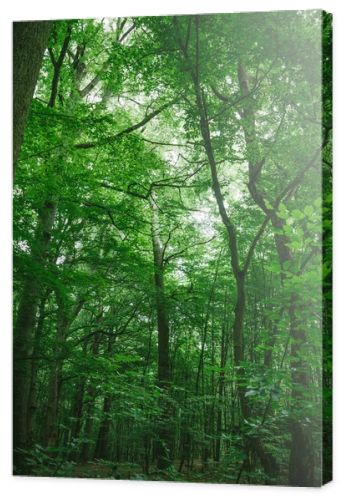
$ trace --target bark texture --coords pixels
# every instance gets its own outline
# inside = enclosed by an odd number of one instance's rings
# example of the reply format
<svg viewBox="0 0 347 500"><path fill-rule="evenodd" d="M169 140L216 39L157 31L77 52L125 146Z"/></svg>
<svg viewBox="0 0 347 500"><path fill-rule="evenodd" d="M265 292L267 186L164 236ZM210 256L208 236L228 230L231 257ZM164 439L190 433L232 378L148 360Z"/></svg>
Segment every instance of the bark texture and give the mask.
<svg viewBox="0 0 347 500"><path fill-rule="evenodd" d="M50 21L33 21L31 22L17 22L13 23L13 161L14 171L18 159L28 113L41 66L44 53L47 46L48 39L53 23Z"/></svg>
<svg viewBox="0 0 347 500"><path fill-rule="evenodd" d="M151 205L152 213L152 238L154 273L154 279L157 319L158 337L158 384L162 392L161 413L158 424L157 463L158 469L166 469L170 464L170 443L171 435L168 422L170 411L167 394L169 386L170 377L169 360L169 324L165 293L164 274L164 249L161 241L158 208L155 201L155 195L154 193Z"/></svg>

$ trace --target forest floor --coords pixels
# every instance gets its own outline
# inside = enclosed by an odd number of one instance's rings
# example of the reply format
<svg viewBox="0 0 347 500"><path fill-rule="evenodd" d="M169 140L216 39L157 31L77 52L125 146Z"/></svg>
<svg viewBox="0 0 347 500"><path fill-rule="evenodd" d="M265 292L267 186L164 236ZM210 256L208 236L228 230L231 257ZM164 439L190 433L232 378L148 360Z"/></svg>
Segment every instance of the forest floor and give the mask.
<svg viewBox="0 0 347 500"><path fill-rule="evenodd" d="M44 473L38 471L32 475L43 476L55 476L76 478L110 479L127 480L166 481L218 483L235 483L238 471L215 466L203 469L201 461L194 463L191 468L183 467L182 472L179 472L179 461L173 463L171 467L164 471L160 471L154 467L151 467L148 474L144 473L141 465L127 462L114 464L106 461L101 460L85 463L76 464L71 462L62 465L59 469L52 467L52 470L46 469Z"/></svg>

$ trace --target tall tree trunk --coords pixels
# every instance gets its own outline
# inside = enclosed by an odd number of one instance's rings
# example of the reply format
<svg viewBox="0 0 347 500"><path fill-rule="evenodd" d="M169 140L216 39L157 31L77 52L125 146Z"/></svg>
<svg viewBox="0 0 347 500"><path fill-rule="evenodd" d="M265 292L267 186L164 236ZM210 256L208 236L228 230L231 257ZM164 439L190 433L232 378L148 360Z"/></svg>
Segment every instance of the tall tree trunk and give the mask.
<svg viewBox="0 0 347 500"><path fill-rule="evenodd" d="M44 52L47 46L48 38L53 25L52 21L32 21L30 22L14 22L13 25L13 167L15 171L24 132L26 122L42 62Z"/></svg>
<svg viewBox="0 0 347 500"><path fill-rule="evenodd" d="M61 372L63 364L63 344L66 337L68 326L69 325L66 308L65 304L58 304L57 323L57 328L50 377L48 385L48 395L46 416L45 423L44 442L45 446L53 447L57 445L58 431L57 423L59 394L61 386Z"/></svg>
<svg viewBox="0 0 347 500"><path fill-rule="evenodd" d="M78 440L79 440L82 427L82 421L84 405L84 400L86 381L86 377L82 376L78 382L72 405L72 409L71 413L73 418L73 423L71 428L70 443L72 443L74 447L74 451L71 453L72 459L77 459L79 455L79 447Z"/></svg>
<svg viewBox="0 0 347 500"><path fill-rule="evenodd" d="M111 395L106 395L104 399L102 411L102 415L103 415L98 434L95 452L95 458L102 459L107 459L109 450L109 443L108 439L109 435L111 421L110 412L112 405L112 399L113 399Z"/></svg>
<svg viewBox="0 0 347 500"><path fill-rule="evenodd" d="M30 385L28 399L28 409L27 426L28 444L31 445L34 441L34 436L35 416L37 408L38 376L40 352L41 343L43 332L45 316L45 308L49 295L48 291L41 299L39 307L37 324L34 341L33 352L33 358L31 364Z"/></svg>
<svg viewBox="0 0 347 500"><path fill-rule="evenodd" d="M198 397L199 394L199 384L203 369L204 361L205 348L207 340L208 329L211 311L211 303L214 297L215 289L218 276L218 272L221 253L220 252L217 262L215 271L212 285L209 293L208 300L205 310L206 311L204 319L202 340L197 373L196 378L195 393Z"/></svg>
<svg viewBox="0 0 347 500"><path fill-rule="evenodd" d="M80 453L80 444L79 440L81 435L83 420L84 405L84 401L86 390L87 378L86 374L82 374L78 379L75 394L74 392L71 407L71 414L73 421L71 428L69 443L73 447L70 453L70 457L74 460L78 460ZM87 353L88 349L88 337L83 343L83 356L85 357Z"/></svg>
<svg viewBox="0 0 347 500"><path fill-rule="evenodd" d="M97 395L97 389L95 383L90 379L86 392L86 398L84 402L84 410L85 424L83 432L83 436L84 440L81 451L81 458L82 462L86 462L90 459L92 444L92 438L94 423L93 417L95 405L95 399ZM95 334L92 345L91 350L92 353L95 357L99 351L99 346L101 338L100 334ZM102 315L98 316L98 321L101 321Z"/></svg>
<svg viewBox="0 0 347 500"><path fill-rule="evenodd" d="M168 399L168 392L170 379L169 358L169 325L165 293L164 272L164 251L160 235L160 227L158 209L153 193L153 199L151 200L152 222L151 228L154 269L154 282L157 318L158 338L158 384L161 390L161 410L158 421L157 465L158 469L166 469L171 463L170 453L171 437L170 426L168 421L171 411Z"/></svg>
<svg viewBox="0 0 347 500"><path fill-rule="evenodd" d="M104 398L103 406L102 411L102 418L98 434L96 445L95 454L95 458L105 459L108 458L108 454L109 446L108 440L111 421L110 413L113 398L111 394L107 394ZM113 346L114 348L115 337L110 335L108 341L107 349L107 353L110 357L114 351Z"/></svg>
<svg viewBox="0 0 347 500"><path fill-rule="evenodd" d="M36 274L30 274L26 278L19 304L14 327L13 342L13 351L14 355L13 364L13 433L14 465L18 473L24 467L23 456L17 449L26 449L28 442L28 408L31 374L31 358L33 351L33 337L41 290L41 284ZM56 206L54 202L46 202L39 213L39 219L31 254L36 265L44 267L47 257L49 244L55 218Z"/></svg>
<svg viewBox="0 0 347 500"><path fill-rule="evenodd" d="M95 405L95 399L97 395L97 389L91 381L87 387L87 391L85 405L85 424L83 434L84 441L82 446L81 453L81 462L87 462L90 458L92 453L93 443L93 437L94 419L93 417Z"/></svg>
<svg viewBox="0 0 347 500"><path fill-rule="evenodd" d="M67 300L60 291L56 291L57 303L57 328L54 349L52 365L48 387L48 393L47 410L46 414L44 440L46 446L56 446L58 437L58 419L59 397L61 386L61 377L64 360L63 356L64 350L64 345L70 326L81 310L83 306L84 301L80 300L77 303L73 311L69 313Z"/></svg>
<svg viewBox="0 0 347 500"><path fill-rule="evenodd" d="M289 462L289 483L293 486L315 486L315 460L312 431L309 425L303 420L306 413L305 408L307 404L310 385L310 368L308 362L302 357L305 350L305 344L307 340L306 333L301 319L303 311L303 307L297 294L293 293L291 297L291 302L289 312L290 317L291 349L290 364L292 376L292 399L293 403L290 427L292 437Z"/></svg>
<svg viewBox="0 0 347 500"><path fill-rule="evenodd" d="M202 447L202 470L206 470L210 453L210 449L207 435L208 437L213 433L210 428L212 424L211 413L213 410L211 404L206 402L205 397L204 369L205 361L205 351L207 342L210 318L211 314L213 319L213 303L218 275L219 265L221 255L220 251L216 265L212 285L209 292L207 304L205 308L205 314L203 324L203 332L201 342L200 354L199 359L195 387L195 394L197 397L201 394L202 408L202 413L203 441L204 443ZM200 378L201 380L201 389L200 386Z"/></svg>
<svg viewBox="0 0 347 500"><path fill-rule="evenodd" d="M223 403L225 388L225 368L227 359L228 351L228 337L227 333L228 327L227 302L227 293L225 293L224 312L224 316L222 328L221 348L220 361L220 369L218 383L218 401L217 406L216 429L216 436L217 436L215 448L215 458L216 462L219 462L221 457L221 446L222 424L223 407Z"/></svg>

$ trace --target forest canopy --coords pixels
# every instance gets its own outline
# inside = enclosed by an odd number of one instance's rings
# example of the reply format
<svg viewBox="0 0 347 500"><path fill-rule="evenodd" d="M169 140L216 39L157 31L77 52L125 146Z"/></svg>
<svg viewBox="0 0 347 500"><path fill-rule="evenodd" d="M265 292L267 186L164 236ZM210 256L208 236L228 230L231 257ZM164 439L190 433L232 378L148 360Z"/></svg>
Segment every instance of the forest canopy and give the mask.
<svg viewBox="0 0 347 500"><path fill-rule="evenodd" d="M331 479L331 140L332 118L331 87L331 16L320 11L280 12L71 20L48 23L15 23L14 38L14 111L15 172L13 202L14 272L14 474L44 476L89 477L317 486Z"/></svg>

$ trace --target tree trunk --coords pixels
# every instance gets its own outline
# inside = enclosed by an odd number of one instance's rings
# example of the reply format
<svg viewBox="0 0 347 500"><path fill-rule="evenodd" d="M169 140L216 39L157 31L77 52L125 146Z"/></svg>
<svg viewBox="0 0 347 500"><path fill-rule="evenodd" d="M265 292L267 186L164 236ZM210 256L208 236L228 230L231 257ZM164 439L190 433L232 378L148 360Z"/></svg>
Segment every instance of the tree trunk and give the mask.
<svg viewBox="0 0 347 500"><path fill-rule="evenodd" d="M14 327L13 340L14 343L13 348L14 357L13 362L13 433L14 465L19 473L23 466L23 455L17 449L26 449L28 442L27 424L28 420L28 408L31 374L31 358L33 351L33 337L36 320L36 316L40 298L41 284L37 276L33 274L26 277L22 294L20 300ZM46 202L44 206L39 213L39 219L34 243L31 252L33 260L36 265L44 266L47 256L48 248L55 218L56 205L52 202Z"/></svg>
<svg viewBox="0 0 347 500"><path fill-rule="evenodd" d="M14 22L13 25L13 167L15 171L24 132L26 122L42 62L44 52L47 46L48 39L53 23L50 21L32 21L30 22Z"/></svg>
<svg viewBox="0 0 347 500"><path fill-rule="evenodd" d="M62 296L61 291L56 292L58 310L57 311L57 327L51 372L48 387L48 396L44 438L45 445L53 447L57 445L58 435L58 421L59 395L61 387L61 376L64 359L64 345L70 326L81 310L83 305L83 301L78 301L73 312L69 314L68 305L66 298Z"/></svg>
<svg viewBox="0 0 347 500"><path fill-rule="evenodd" d="M217 262L215 271L212 285L209 293L208 300L205 310L206 311L204 319L202 340L197 373L196 377L195 392L196 396L200 395L199 394L199 384L201 375L202 375L204 363L204 357L208 331L211 309L211 303L214 297L215 289L218 276L218 272L220 259L220 254Z"/></svg>
<svg viewBox="0 0 347 500"><path fill-rule="evenodd" d="M86 377L82 376L78 383L72 406L73 426L72 424L71 432L70 443L73 443L75 451L72 452L73 459L77 459L79 455L79 446L77 443L80 436L82 425L82 421L84 405L84 400L86 381Z"/></svg>
<svg viewBox="0 0 347 500"><path fill-rule="evenodd" d="M109 448L108 439L111 421L110 412L112 405L113 396L108 393L104 398L102 413L102 419L99 430L97 440L95 452L95 458L99 458L104 459L108 458L108 452ZM113 354L114 348L115 337L110 335L108 341L107 349L107 353L109 356Z"/></svg>
<svg viewBox="0 0 347 500"><path fill-rule="evenodd" d="M91 382L87 389L87 395L85 405L85 425L83 434L84 440L83 445L81 451L81 458L82 462L86 462L90 459L92 448L92 438L94 423L93 415L95 403L95 399L97 395L97 388Z"/></svg>
<svg viewBox="0 0 347 500"><path fill-rule="evenodd" d="M307 422L304 422L305 406L307 403L307 393L309 389L309 376L310 370L306 361L302 359L306 340L306 336L304 328L301 321L302 307L299 303L299 298L296 294L292 294L291 299L290 312L291 351L290 364L292 376L292 398L293 404L290 427L292 437L289 464L289 483L293 486L315 486L315 480L314 472L315 460L313 444L313 439L311 429Z"/></svg>
<svg viewBox="0 0 347 500"><path fill-rule="evenodd" d="M112 405L112 396L108 395L105 396L102 410L102 415L103 415L98 434L95 452L95 458L102 459L108 459L109 444L108 439L111 421L110 412Z"/></svg>
<svg viewBox="0 0 347 500"><path fill-rule="evenodd" d="M58 414L58 404L61 385L61 372L63 364L62 354L63 344L66 335L67 325L67 320L63 311L58 312L58 322L55 343L52 365L48 387L48 393L47 408L45 424L44 442L45 446L52 447L57 446L58 430L57 422Z"/></svg>
<svg viewBox="0 0 347 500"><path fill-rule="evenodd" d="M165 294L163 248L160 236L160 231L158 211L154 198L151 203L152 217L152 240L154 271L154 281L157 317L158 339L158 384L161 390L161 414L159 415L158 424L157 463L158 469L166 469L171 463L170 453L171 437L170 426L168 422L171 411L168 399L168 392L170 379L169 362L169 325Z"/></svg>
<svg viewBox="0 0 347 500"><path fill-rule="evenodd" d="M225 369L227 358L228 352L227 319L227 293L225 293L224 314L224 319L222 329L221 347L220 362L220 369L218 383L218 402L217 407L216 430L216 434L217 436L215 448L215 458L216 462L219 462L221 457L221 446L222 424L223 407L223 403L225 388Z"/></svg>
<svg viewBox="0 0 347 500"><path fill-rule="evenodd" d="M42 338L45 316L45 308L49 293L46 293L42 298L39 307L37 326L35 333L35 336L33 350L33 358L31 364L30 385L28 399L28 409L27 426L28 444L32 445L34 441L34 436L35 416L37 408L38 385L38 381L37 379L39 367L40 347Z"/></svg>
<svg viewBox="0 0 347 500"><path fill-rule="evenodd" d="M82 462L86 462L89 460L91 453L91 445L93 429L94 424L93 415L95 404L95 399L97 395L97 389L92 380L90 380L87 389L86 399L84 403L85 412L85 424L83 434L84 442L81 451L81 458ZM99 346L101 338L99 334L96 334L94 337L92 346L91 350L93 355L97 355L99 350ZM100 322L102 316L100 315L98 319Z"/></svg>

